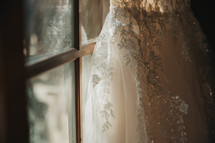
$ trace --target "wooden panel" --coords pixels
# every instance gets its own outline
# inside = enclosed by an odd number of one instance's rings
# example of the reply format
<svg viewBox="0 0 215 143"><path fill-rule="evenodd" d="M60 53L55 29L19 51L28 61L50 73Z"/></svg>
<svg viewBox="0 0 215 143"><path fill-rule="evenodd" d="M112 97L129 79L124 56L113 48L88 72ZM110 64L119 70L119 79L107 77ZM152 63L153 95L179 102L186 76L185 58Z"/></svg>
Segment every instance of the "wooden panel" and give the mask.
<svg viewBox="0 0 215 143"><path fill-rule="evenodd" d="M30 78L37 75L49 70L51 70L51 69L61 65L74 60L78 58L78 54L76 49L72 49L68 50L57 55L56 55L44 60L32 63L27 63L26 66L26 77L29 78Z"/></svg>
<svg viewBox="0 0 215 143"><path fill-rule="evenodd" d="M5 107L5 95L4 88L5 90L4 83L4 75L3 71L4 73L3 58L2 58L3 56L1 44L1 40L0 42L0 143L4 143L6 138L5 139L6 133L6 126L5 128L6 122Z"/></svg>
<svg viewBox="0 0 215 143"><path fill-rule="evenodd" d="M92 53L94 49L96 42L89 44L82 47L79 51L75 49L71 49L54 56L48 58L43 60L30 62L26 64L26 75L27 79L33 77L46 71L61 65L72 61L78 58Z"/></svg>
<svg viewBox="0 0 215 143"><path fill-rule="evenodd" d="M75 62L75 79L76 101L76 141L77 143L81 143L81 126L80 109L80 59L77 59ZM79 0L74 0L74 31L74 47L78 49L76 50L80 50L80 28L79 11L80 7L79 6Z"/></svg>
<svg viewBox="0 0 215 143"><path fill-rule="evenodd" d="M1 1L0 10L0 41L3 54L2 53L3 65L3 73L4 74L3 78L5 106L5 117L0 117L1 118L5 118L6 123L5 126L5 139L7 143L29 143L28 134L27 107L26 97L25 90L24 58L23 51L23 19L23 1L21 0L18 1L14 0L8 1Z"/></svg>

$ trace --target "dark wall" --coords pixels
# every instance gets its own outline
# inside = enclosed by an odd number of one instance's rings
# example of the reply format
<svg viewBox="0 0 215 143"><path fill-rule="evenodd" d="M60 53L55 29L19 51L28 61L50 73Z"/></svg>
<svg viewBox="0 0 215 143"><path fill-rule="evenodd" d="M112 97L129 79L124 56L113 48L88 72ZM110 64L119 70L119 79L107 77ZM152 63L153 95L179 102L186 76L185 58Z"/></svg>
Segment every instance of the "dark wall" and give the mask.
<svg viewBox="0 0 215 143"><path fill-rule="evenodd" d="M191 0L191 7L193 10L193 12L200 24L202 29L206 36L209 42L209 43L215 52L215 0Z"/></svg>

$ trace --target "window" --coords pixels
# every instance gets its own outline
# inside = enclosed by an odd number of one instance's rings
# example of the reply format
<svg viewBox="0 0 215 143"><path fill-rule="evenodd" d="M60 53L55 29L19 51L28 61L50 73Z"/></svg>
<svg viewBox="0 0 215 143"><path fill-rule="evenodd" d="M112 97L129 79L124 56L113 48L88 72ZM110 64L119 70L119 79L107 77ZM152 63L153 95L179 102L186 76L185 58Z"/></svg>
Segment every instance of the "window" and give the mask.
<svg viewBox="0 0 215 143"><path fill-rule="evenodd" d="M25 38L24 43L25 45L24 52L26 59L26 72L27 77L26 81L27 103L27 107L29 131L29 139L30 143L59 143L57 142L73 143L80 142L79 138L80 138L80 98L79 65L80 63L78 58L82 56L79 49L79 26L78 1L68 0L25 0Z"/></svg>
<svg viewBox="0 0 215 143"><path fill-rule="evenodd" d="M23 0L14 2L2 2L1 9L0 44L1 48L0 65L1 70L0 75L1 82L0 87L1 97L0 103L1 107L0 114L1 118L0 123L0 142L33 143L37 142L44 143L66 142L71 143L81 143L81 89L86 87L88 77L81 77L83 72L88 72L89 62L88 61L96 43L96 39L101 31L104 21L109 9L109 2L98 0L87 0L83 1L77 0Z"/></svg>

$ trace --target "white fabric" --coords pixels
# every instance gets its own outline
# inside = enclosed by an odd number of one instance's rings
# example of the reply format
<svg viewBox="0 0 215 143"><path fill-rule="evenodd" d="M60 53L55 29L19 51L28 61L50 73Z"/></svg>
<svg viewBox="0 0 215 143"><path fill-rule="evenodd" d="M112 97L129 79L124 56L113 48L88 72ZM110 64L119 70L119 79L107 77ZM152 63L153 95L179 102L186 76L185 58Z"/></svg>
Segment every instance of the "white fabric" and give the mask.
<svg viewBox="0 0 215 143"><path fill-rule="evenodd" d="M83 112L83 143L169 143L207 143L212 135L208 123L213 124L214 115L210 116L211 112L207 108L208 101L215 97L213 96L214 88L212 87L213 79L208 80L210 76L208 57L209 50L204 41L204 37L189 7L189 1L149 0L111 0L110 12L107 17L101 33L98 39L92 58L92 66L90 71L88 88L84 91Z"/></svg>

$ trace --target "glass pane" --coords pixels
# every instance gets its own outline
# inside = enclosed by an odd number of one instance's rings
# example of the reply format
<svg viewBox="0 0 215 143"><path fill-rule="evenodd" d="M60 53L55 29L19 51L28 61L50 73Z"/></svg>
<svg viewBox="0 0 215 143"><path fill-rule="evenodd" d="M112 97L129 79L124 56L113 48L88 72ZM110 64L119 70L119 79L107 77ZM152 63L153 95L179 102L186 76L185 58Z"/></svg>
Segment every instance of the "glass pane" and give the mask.
<svg viewBox="0 0 215 143"><path fill-rule="evenodd" d="M82 41L82 45L84 45L93 41L98 37L101 31L105 18L109 11L109 0L81 0L81 27Z"/></svg>
<svg viewBox="0 0 215 143"><path fill-rule="evenodd" d="M74 80L75 82L74 75L74 63L70 63L57 68L47 72L34 78L29 81L27 90L28 94L28 110L29 116L28 114L30 129L30 142L33 143L76 143L76 139L75 108L75 88L74 90L75 85Z"/></svg>
<svg viewBox="0 0 215 143"><path fill-rule="evenodd" d="M31 58L37 56L46 56L55 54L65 49L71 48L73 42L72 38L73 34L72 28L73 22L73 16L71 8L72 8L72 0L26 0L26 7L25 11L26 17L26 38L25 42L26 48L25 52L26 56Z"/></svg>

